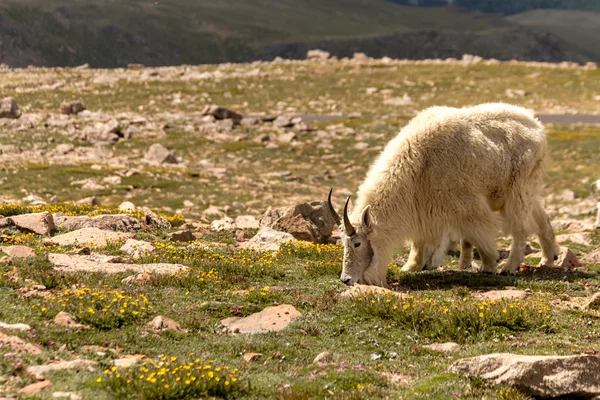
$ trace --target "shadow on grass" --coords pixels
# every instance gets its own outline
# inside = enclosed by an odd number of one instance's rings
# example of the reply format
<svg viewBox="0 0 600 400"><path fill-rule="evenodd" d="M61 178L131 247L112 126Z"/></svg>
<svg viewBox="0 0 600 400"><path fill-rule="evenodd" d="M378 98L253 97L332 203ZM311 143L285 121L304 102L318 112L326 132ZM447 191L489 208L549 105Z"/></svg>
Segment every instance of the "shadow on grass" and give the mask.
<svg viewBox="0 0 600 400"><path fill-rule="evenodd" d="M512 276L508 276L496 274L492 275L466 271L446 271L442 272L434 271L427 271L415 273L405 273L395 274L387 281L393 289L401 291L414 290L440 290L458 287L466 287L473 290L496 289L502 289L506 287L521 287L529 283L542 284L546 282L567 282L571 283L599 276L595 273L588 273L579 271L564 273L538 273L534 272L522 273Z"/></svg>

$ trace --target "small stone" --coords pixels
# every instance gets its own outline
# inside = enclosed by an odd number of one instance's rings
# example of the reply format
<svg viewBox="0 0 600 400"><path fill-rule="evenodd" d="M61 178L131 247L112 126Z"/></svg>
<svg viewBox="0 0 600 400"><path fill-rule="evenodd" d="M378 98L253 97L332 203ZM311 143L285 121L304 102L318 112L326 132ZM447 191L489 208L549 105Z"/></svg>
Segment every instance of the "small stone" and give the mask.
<svg viewBox="0 0 600 400"><path fill-rule="evenodd" d="M284 232L279 232L270 228L264 227L259 230L255 236L248 241L238 244L248 248L253 248L260 251L275 251L279 249L283 243L298 241L291 234Z"/></svg>
<svg viewBox="0 0 600 400"><path fill-rule="evenodd" d="M142 273L136 274L125 278L121 280L122 285L123 284L132 285L138 285L143 286L147 284L150 280L151 279L151 275L145 272Z"/></svg>
<svg viewBox="0 0 600 400"><path fill-rule="evenodd" d="M477 294L477 297L482 300L491 301L497 301L503 299L516 299L520 300L525 299L528 295L527 291L521 290L507 289L509 290L493 290Z"/></svg>
<svg viewBox="0 0 600 400"><path fill-rule="evenodd" d="M20 258L29 258L35 256L35 251L31 248L27 246L19 245L13 245L11 246L0 247L0 252L3 252L7 254L11 257Z"/></svg>
<svg viewBox="0 0 600 400"><path fill-rule="evenodd" d="M72 392L54 392L52 395L53 398L61 399L76 400L82 400L82 397L76 393Z"/></svg>
<svg viewBox="0 0 600 400"><path fill-rule="evenodd" d="M218 231L232 230L236 228L236 226L233 219L229 217L223 217L223 218L219 220L215 220L211 222L210 228L215 231L220 232Z"/></svg>
<svg viewBox="0 0 600 400"><path fill-rule="evenodd" d="M404 294L399 292L394 291L381 287L368 285L356 284L340 294L339 296L343 298L352 298L366 296L372 296L381 297L392 296L401 300L404 296Z"/></svg>
<svg viewBox="0 0 600 400"><path fill-rule="evenodd" d="M56 315L54 319L54 323L59 326L63 326L75 329L89 330L93 328L77 323L71 315L63 311L61 311Z"/></svg>
<svg viewBox="0 0 600 400"><path fill-rule="evenodd" d="M19 390L19 393L25 395L31 395L39 393L52 386L52 382L48 380L44 380L44 381L37 382L33 384L28 385L24 387Z"/></svg>
<svg viewBox="0 0 600 400"><path fill-rule="evenodd" d="M182 242L190 242L196 240L191 231L187 230L182 230L171 233L170 238L171 241Z"/></svg>
<svg viewBox="0 0 600 400"><path fill-rule="evenodd" d="M56 153L61 155L65 155L71 152L75 149L75 146L73 144L67 143L63 143L65 144L60 144L56 146L55 151Z"/></svg>
<svg viewBox="0 0 600 400"><path fill-rule="evenodd" d="M591 246L592 242L592 235L587 232L580 232L578 233L564 234L556 236L557 243L562 244L569 242L576 244L580 244L586 246Z"/></svg>
<svg viewBox="0 0 600 400"><path fill-rule="evenodd" d="M127 67L130 70L141 70L145 68L145 65L140 63L129 63Z"/></svg>
<svg viewBox="0 0 600 400"><path fill-rule="evenodd" d="M101 204L99 200L94 196L90 196L77 201L76 204L83 204L92 206L97 207L101 206Z"/></svg>
<svg viewBox="0 0 600 400"><path fill-rule="evenodd" d="M410 384L410 377L406 376L407 375L396 374L387 372L383 372L382 375L383 376L389 380L394 385L402 387L407 386Z"/></svg>
<svg viewBox="0 0 600 400"><path fill-rule="evenodd" d="M267 307L261 311L243 318L233 317L222 320L221 323L225 328L226 332L234 333L249 334L263 333L280 331L286 328L292 320L300 316L300 312L290 305L280 305L276 306Z"/></svg>
<svg viewBox="0 0 600 400"><path fill-rule="evenodd" d="M63 101L60 106L60 112L63 114L72 115L76 115L85 110L86 110L86 106L80 101Z"/></svg>
<svg viewBox="0 0 600 400"><path fill-rule="evenodd" d="M82 359L74 359L76 360L58 362L44 365L31 366L26 369L27 372L35 376L39 380L45 379L45 374L52 371L73 370L78 370L85 369L91 372L95 371L93 367L97 364L95 361Z"/></svg>
<svg viewBox="0 0 600 400"><path fill-rule="evenodd" d="M113 365L119 369L124 368L128 368L138 363L142 360L146 358L146 355L140 354L136 354L132 355L128 355L123 358L113 360L111 365Z"/></svg>
<svg viewBox="0 0 600 400"><path fill-rule="evenodd" d="M247 362L251 362L256 360L258 359L263 355L260 353L246 353L243 355L243 359Z"/></svg>
<svg viewBox="0 0 600 400"><path fill-rule="evenodd" d="M293 127L294 123L293 122L293 118L292 116L284 115L280 115L272 122L273 126L283 128L289 127Z"/></svg>
<svg viewBox="0 0 600 400"><path fill-rule="evenodd" d="M132 257L132 258L137 259L144 255L152 252L157 248L151 243L139 240L132 239L128 239L125 243L119 250L126 253Z"/></svg>
<svg viewBox="0 0 600 400"><path fill-rule="evenodd" d="M0 347L5 353L7 349L17 352L33 354L39 354L43 351L39 347L33 344L26 342L20 338L16 336L9 336L0 331Z"/></svg>
<svg viewBox="0 0 600 400"><path fill-rule="evenodd" d="M332 360L333 356L330 352L326 351L324 351L316 356L313 360L313 363L316 364L320 363L324 363L328 362Z"/></svg>
<svg viewBox="0 0 600 400"><path fill-rule="evenodd" d="M597 293L593 295L587 302L585 306L585 309L599 309L600 307L600 293Z"/></svg>
<svg viewBox="0 0 600 400"><path fill-rule="evenodd" d="M232 110L227 108L214 105L207 105L202 111L202 115L211 115L217 120L233 120L234 124L238 124L242 121L243 117L242 115Z"/></svg>
<svg viewBox="0 0 600 400"><path fill-rule="evenodd" d="M55 227L52 214L45 212L38 213L24 214L6 218L8 223L23 232L27 233L31 232L40 235L48 236L51 232L55 230Z"/></svg>
<svg viewBox="0 0 600 400"><path fill-rule="evenodd" d="M13 98L7 97L0 100L0 118L19 118L21 115L19 108Z"/></svg>
<svg viewBox="0 0 600 400"><path fill-rule="evenodd" d="M119 205L119 211L121 212L128 213L133 212L136 210L136 206L131 202L127 201L123 202Z"/></svg>
<svg viewBox="0 0 600 400"><path fill-rule="evenodd" d="M306 58L310 60L314 60L325 61L331 58L331 53L323 50L317 49L312 49L307 52L307 54Z"/></svg>
<svg viewBox="0 0 600 400"><path fill-rule="evenodd" d="M439 352L447 353L457 351L461 349L461 347L459 344L452 342L448 342L446 343L435 343L428 345L423 346L423 347L434 351Z"/></svg>
<svg viewBox="0 0 600 400"><path fill-rule="evenodd" d="M259 229L260 225L259 226L259 222L254 216L248 215L241 215L237 217L236 216L235 223L236 227L240 229Z"/></svg>
<svg viewBox="0 0 600 400"><path fill-rule="evenodd" d="M30 325L20 323L14 324L8 324L0 321L0 327L1 329L12 330L27 331L32 329Z"/></svg>
<svg viewBox="0 0 600 400"><path fill-rule="evenodd" d="M158 332L166 330L170 330L178 332L188 332L182 328L178 323L171 319L161 316L157 316L149 323L149 327Z"/></svg>
<svg viewBox="0 0 600 400"><path fill-rule="evenodd" d="M245 235L243 230L236 230L235 233L236 240L239 242L243 242L246 240Z"/></svg>
<svg viewBox="0 0 600 400"><path fill-rule="evenodd" d="M151 145L144 157L144 160L150 163L157 164L177 164L177 160L175 156L167 149L163 145L156 143Z"/></svg>
<svg viewBox="0 0 600 400"><path fill-rule="evenodd" d="M558 258L555 262L556 267L566 271L576 269L581 267L580 263L576 256L573 254L571 250L565 247L561 247L559 253Z"/></svg>

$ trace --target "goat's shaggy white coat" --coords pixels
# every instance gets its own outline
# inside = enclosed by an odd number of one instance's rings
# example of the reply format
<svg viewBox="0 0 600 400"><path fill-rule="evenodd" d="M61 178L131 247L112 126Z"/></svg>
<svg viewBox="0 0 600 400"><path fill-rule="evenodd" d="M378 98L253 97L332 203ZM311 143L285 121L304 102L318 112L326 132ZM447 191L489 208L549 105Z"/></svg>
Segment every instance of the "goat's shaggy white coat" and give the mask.
<svg viewBox="0 0 600 400"><path fill-rule="evenodd" d="M529 110L497 102L467 108L433 107L424 110L408 123L395 138L390 141L370 169L364 181L359 187L357 199L349 218L357 233L351 236L344 235L344 266L341 279L348 284L359 282L385 286L387 267L395 247L406 241L413 242L412 257L404 268L419 270L423 265L424 246L436 246L449 236L463 238L476 246L482 257L482 272L495 272L497 267L497 250L495 240L500 227L513 238L510 254L502 272L515 272L522 261L527 236L533 232L539 236L544 256L541 263L552 265L557 249L549 220L543 209L540 194L547 148L546 136L543 127ZM470 265L470 257L466 253L460 262L462 268Z"/></svg>

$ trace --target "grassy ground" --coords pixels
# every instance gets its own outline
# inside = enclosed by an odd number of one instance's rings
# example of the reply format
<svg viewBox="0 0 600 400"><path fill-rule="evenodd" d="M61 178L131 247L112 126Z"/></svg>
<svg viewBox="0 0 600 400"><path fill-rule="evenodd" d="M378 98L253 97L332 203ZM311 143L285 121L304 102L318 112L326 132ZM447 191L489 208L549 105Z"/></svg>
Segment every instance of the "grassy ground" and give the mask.
<svg viewBox="0 0 600 400"><path fill-rule="evenodd" d="M407 255L406 249L400 249L387 277L393 288L408 294L402 301L390 296L348 299L337 296L346 288L339 282L342 254L340 246L303 244L289 245L274 254L236 249L234 232L209 232L193 244L170 243L165 230L138 233L139 238L156 243L157 252L133 262L174 262L191 267L189 274L153 278L147 286L129 286L120 282L127 275L70 274L53 271L46 254L71 250L44 246L39 236L6 234L2 244L26 244L37 250L35 259L0 262L0 322L31 324L33 331L5 333L42 346L42 354L18 354L0 359L0 387L8 394L36 380L24 372L25 367L78 357L98 362L93 372L85 370L47 373L54 386L37 397L52 398L53 391L73 391L88 399L136 398L165 399L207 397L304 399L336 397L346 399L397 398L412 399L479 398L524 399L528 397L510 388L491 386L481 380L447 373L448 365L460 358L495 352L530 354L595 353L600 335L599 312L570 309L564 306L574 298L587 297L600 290L600 264L588 264L576 273L487 276L454 269L458 259L448 256L446 271L402 273L398 270ZM0 97L12 95L26 112L48 121L63 99L82 98L92 111L104 110L99 119L142 117L163 125L170 115L187 115L208 103L227 105L246 113L361 114L356 117L315 124L318 132L298 133L297 144L278 143L273 149L252 140L266 133L276 138L282 131L266 126L234 129L225 140L185 128L193 119L170 123L165 137L134 137L108 147L114 154L104 161L54 157L51 152L60 142L93 149L63 128L46 127L42 123L24 131L5 123L0 134L2 145L16 145L23 150L1 154L0 195L6 200L19 201L28 194L68 201L94 194L109 208L126 199L170 213L180 209L188 217L198 217L207 206L242 204L228 213L259 215L268 205L283 205L323 198L331 185L336 189L335 203L341 204L345 191L354 192L372 158L417 109L433 104L463 105L486 101L507 100L538 109L555 106L587 113L600 112L593 95L599 91L598 71L529 69L521 66L480 66L472 67L417 65L302 65L221 66L226 75L258 68L271 74L267 77L226 77L216 80L181 81L175 77L143 82L133 71L0 71ZM590 179L598 179L600 130L591 126L555 126L549 128L550 158L547 195L572 190L581 200L551 200L552 218L592 219L576 206L588 196ZM245 316L275 304L291 304L303 314L282 332L248 336L222 333L219 320L233 316ZM146 166L139 161L147 146L159 140L184 161L175 167ZM87 178L96 182L135 167L141 172L103 190L84 191L67 183ZM476 295L483 290L521 288L531 293L525 301L482 302ZM153 332L146 324L158 314L178 321L187 332ZM128 354L145 354L148 360L126 371L112 371L110 361ZM53 325L52 320L63 309L92 330L73 330ZM446 355L426 349L422 345L448 341L458 342L462 349ZM591 244L571 247L580 257L600 247L600 231L591 231ZM414 101L409 107L384 105L385 97L401 97L406 92ZM129 81L93 85L93 78L102 75L131 77ZM75 214L115 211L66 206L60 209ZM23 294L35 284L46 285L48 296ZM65 86L55 90L36 89L41 85L65 79ZM508 100L507 89L525 89L529 95ZM314 357L325 350L333 354L330 361L314 364ZM115 244L94 251L104 254L123 255ZM3 205L0 214L9 215L30 210ZM208 164L227 169L223 178L216 178ZM256 361L245 362L242 355L252 352L263 354ZM172 103L174 93L182 93L183 103ZM79 130L93 122L79 117ZM200 72L213 72L216 67L193 67ZM366 95L368 87L378 87L379 94ZM390 380L391 374L403 378L399 385ZM183 200L191 200L195 206L183 208ZM57 211L55 205L35 209ZM267 174L289 170L279 177Z"/></svg>

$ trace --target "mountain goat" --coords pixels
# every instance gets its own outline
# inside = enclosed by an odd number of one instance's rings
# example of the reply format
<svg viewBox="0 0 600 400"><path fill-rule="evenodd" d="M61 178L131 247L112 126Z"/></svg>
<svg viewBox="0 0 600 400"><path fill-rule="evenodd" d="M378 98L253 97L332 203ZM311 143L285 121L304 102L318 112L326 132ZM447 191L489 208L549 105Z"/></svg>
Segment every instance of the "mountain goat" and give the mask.
<svg viewBox="0 0 600 400"><path fill-rule="evenodd" d="M515 273L523 259L526 240L530 233L538 234L543 253L542 264L552 266L558 251L550 221L542 206L540 193L547 147L545 131L537 119L527 109L500 103L489 103L467 108L431 107L421 112L407 124L395 138L391 140L371 167L359 189L355 206L349 215L348 209L349 197L344 208L342 242L344 246L343 270L340 279L347 284L362 283L385 286L388 263L392 260L394 247L406 241L412 241L411 257L403 270L420 270L424 264L425 247L435 248L447 238L462 238L468 251L461 252L460 267L465 268L471 264L472 244L478 248L482 262L481 272L496 273L498 253L495 240L501 225L512 238L510 255L503 268L502 273Z"/></svg>

